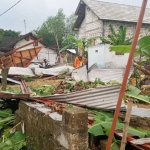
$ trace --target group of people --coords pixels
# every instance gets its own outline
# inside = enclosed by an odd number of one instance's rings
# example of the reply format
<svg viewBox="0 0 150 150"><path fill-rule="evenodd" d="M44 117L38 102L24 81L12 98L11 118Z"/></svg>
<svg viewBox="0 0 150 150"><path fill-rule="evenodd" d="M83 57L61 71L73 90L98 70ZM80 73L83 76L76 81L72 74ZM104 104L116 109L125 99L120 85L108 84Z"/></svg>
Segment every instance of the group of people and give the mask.
<svg viewBox="0 0 150 150"><path fill-rule="evenodd" d="M87 66L88 61L86 57L81 55L78 55L75 59L74 63L74 67L77 68L79 68L85 65Z"/></svg>

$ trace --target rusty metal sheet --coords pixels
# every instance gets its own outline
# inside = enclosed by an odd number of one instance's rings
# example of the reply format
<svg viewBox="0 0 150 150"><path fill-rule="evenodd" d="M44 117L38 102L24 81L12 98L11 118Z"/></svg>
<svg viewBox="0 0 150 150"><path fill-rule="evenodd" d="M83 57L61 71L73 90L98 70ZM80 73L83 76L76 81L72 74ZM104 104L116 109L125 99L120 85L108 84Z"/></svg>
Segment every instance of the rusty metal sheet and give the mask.
<svg viewBox="0 0 150 150"><path fill-rule="evenodd" d="M114 86L109 86L101 87L93 89L89 89L77 92L66 94L61 94L45 97L35 97L38 98L54 100L59 102L63 102L73 104L80 106L84 106L84 107L97 109L110 110L115 110L118 98L119 90L120 90L120 86L116 85ZM122 100L121 111L125 111L126 109L124 102Z"/></svg>
<svg viewBox="0 0 150 150"><path fill-rule="evenodd" d="M4 93L0 92L0 98L13 99L28 99L30 96L30 94L16 94Z"/></svg>
<svg viewBox="0 0 150 150"><path fill-rule="evenodd" d="M137 139L130 141L132 144L139 145L148 144L149 143L150 145L150 138L140 138L142 139Z"/></svg>

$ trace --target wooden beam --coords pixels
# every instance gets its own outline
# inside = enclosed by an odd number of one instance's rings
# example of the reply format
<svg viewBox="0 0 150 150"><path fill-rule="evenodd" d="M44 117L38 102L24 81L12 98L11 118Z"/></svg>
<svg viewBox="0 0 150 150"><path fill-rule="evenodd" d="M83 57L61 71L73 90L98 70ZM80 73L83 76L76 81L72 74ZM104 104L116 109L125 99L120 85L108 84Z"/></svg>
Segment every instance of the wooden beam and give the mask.
<svg viewBox="0 0 150 150"><path fill-rule="evenodd" d="M11 55L13 62L15 68L16 66L16 60L15 62L14 54Z"/></svg>
<svg viewBox="0 0 150 150"><path fill-rule="evenodd" d="M23 68L24 66L22 59L20 57L20 60L21 62ZM20 54L22 58L22 54L20 50Z"/></svg>
<svg viewBox="0 0 150 150"><path fill-rule="evenodd" d="M25 67L28 67L31 62L34 58L32 58L31 61L29 61L28 65L27 63ZM39 53L44 46L42 46L41 45L40 50L38 46L39 51L38 49L38 51L37 54ZM36 55L36 56L37 56L37 55Z"/></svg>
<svg viewBox="0 0 150 150"><path fill-rule="evenodd" d="M26 58L21 56L14 56L15 58L19 58L23 59L30 60L30 58Z"/></svg>
<svg viewBox="0 0 150 150"><path fill-rule="evenodd" d="M32 59L32 55L30 50L28 50L28 51L30 55L31 60Z"/></svg>

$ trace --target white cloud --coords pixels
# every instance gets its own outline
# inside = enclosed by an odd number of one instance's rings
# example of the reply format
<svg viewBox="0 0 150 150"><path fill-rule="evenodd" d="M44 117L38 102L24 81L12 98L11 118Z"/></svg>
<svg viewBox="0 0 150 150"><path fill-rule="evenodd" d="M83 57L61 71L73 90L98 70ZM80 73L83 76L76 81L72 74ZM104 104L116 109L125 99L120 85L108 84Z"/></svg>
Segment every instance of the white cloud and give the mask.
<svg viewBox="0 0 150 150"><path fill-rule="evenodd" d="M22 31L22 34L24 34L24 19L26 20L27 28L27 32L31 31L31 30L35 29L39 26L46 20L48 16L55 15L57 12L59 8L63 8L64 12L67 16L73 13L76 9L78 5L79 1L80 0L22 0L21 2L12 9L2 16L0 18L0 28L6 29L10 29L18 31ZM3 2L1 2L1 5L0 14L9 8L17 2L19 0L3 0ZM142 0L130 1L132 0L102 0L105 1L119 3L123 3L125 4L141 6ZM149 8L150 6L150 1L148 4Z"/></svg>

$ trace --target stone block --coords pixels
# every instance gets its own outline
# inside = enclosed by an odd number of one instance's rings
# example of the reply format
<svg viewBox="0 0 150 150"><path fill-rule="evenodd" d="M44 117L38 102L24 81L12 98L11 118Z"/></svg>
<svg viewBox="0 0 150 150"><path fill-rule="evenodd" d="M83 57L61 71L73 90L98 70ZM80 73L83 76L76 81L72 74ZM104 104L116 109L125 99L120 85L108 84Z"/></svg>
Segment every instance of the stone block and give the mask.
<svg viewBox="0 0 150 150"><path fill-rule="evenodd" d="M61 119L57 120L55 119L56 115L56 112L53 117L53 112L51 115L47 114L49 108L47 108L43 105L42 104L38 105L20 101L19 109L16 113L15 118L16 116L16 123L20 122L22 120L24 121L25 129L25 133L27 136L27 149L30 150L34 149L37 150L87 150L88 134L87 128L88 118L88 114L86 110L77 108L67 109L63 112L63 121L61 121ZM46 110L45 112L42 110Z"/></svg>
<svg viewBox="0 0 150 150"><path fill-rule="evenodd" d="M68 132L74 132L72 131L76 132L77 131L78 133L79 129L81 133L82 132L86 130L87 130L88 118L88 113L85 109L77 108L73 108L69 109L65 109L63 112L62 120L64 121L62 122L63 126L67 129L65 130L68 130Z"/></svg>

